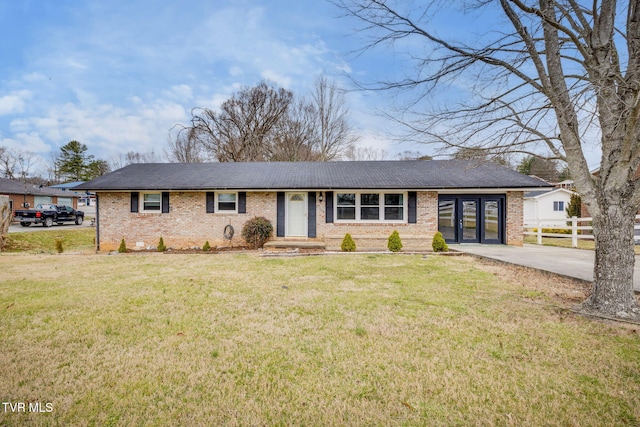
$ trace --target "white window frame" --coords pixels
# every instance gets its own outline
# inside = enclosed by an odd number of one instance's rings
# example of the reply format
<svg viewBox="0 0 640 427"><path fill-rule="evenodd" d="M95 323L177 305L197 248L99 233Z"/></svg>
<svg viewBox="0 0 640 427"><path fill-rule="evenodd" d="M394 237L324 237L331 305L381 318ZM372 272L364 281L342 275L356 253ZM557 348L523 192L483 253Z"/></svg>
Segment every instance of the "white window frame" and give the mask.
<svg viewBox="0 0 640 427"><path fill-rule="evenodd" d="M229 213L229 214L238 213L238 192L215 192L214 207L214 213L218 213L222 214ZM234 199L235 206L234 210L220 209L220 195L234 195L235 201ZM229 203L231 202L223 200L222 203Z"/></svg>
<svg viewBox="0 0 640 427"><path fill-rule="evenodd" d="M140 212L145 213L158 213L158 214L162 213L162 193L160 192L143 192L141 193L140 194ZM159 202L158 209L146 209L145 198L148 195L158 195L159 197Z"/></svg>
<svg viewBox="0 0 640 427"><path fill-rule="evenodd" d="M333 211L334 223L352 223L356 222L361 223L387 224L398 223L408 223L408 192L388 190L386 191L360 191L344 190L334 192L334 202ZM375 220L367 219L361 219L361 208L365 206L375 207L372 205L361 205L361 194L379 194L378 210L379 214L379 219ZM355 219L338 219L338 208L343 206L338 206L338 194L355 194ZM402 219L388 220L384 219L386 207L397 207L402 207ZM397 194L402 195L402 205L385 205L385 194Z"/></svg>
<svg viewBox="0 0 640 427"><path fill-rule="evenodd" d="M553 211L556 212L564 212L565 210L564 201L554 201L553 204Z"/></svg>

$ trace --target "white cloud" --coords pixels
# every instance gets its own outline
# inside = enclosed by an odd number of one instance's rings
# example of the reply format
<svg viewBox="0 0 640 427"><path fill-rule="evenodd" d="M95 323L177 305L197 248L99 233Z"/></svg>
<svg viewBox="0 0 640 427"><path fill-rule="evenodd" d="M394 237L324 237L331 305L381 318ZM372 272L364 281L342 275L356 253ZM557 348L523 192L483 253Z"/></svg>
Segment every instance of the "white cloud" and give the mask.
<svg viewBox="0 0 640 427"><path fill-rule="evenodd" d="M292 79L287 76L272 70L265 70L261 72L261 77L267 80L272 81L285 88L290 88L292 83Z"/></svg>
<svg viewBox="0 0 640 427"><path fill-rule="evenodd" d="M32 132L28 133L17 133L11 138L4 138L0 139L0 145L16 151L28 151L36 153L47 153L50 149L49 145L44 142L37 132Z"/></svg>
<svg viewBox="0 0 640 427"><path fill-rule="evenodd" d="M11 93L11 94L0 97L0 115L7 115L11 114L22 113L28 100L31 98L31 92L28 90L20 90L20 91Z"/></svg>

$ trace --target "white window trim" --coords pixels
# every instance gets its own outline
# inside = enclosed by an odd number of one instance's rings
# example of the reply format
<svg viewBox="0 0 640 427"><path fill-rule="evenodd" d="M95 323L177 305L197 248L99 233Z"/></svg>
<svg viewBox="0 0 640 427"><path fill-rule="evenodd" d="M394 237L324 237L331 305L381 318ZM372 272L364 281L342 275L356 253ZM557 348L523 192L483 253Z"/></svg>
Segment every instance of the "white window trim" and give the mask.
<svg viewBox="0 0 640 427"><path fill-rule="evenodd" d="M141 192L140 195L139 199L139 203L140 207L139 208L141 213L145 213L160 214L162 213L162 193L160 192ZM145 210L145 195L150 195L152 194L156 194L160 196L160 202L159 209L157 210Z"/></svg>
<svg viewBox="0 0 640 427"><path fill-rule="evenodd" d="M237 214L238 212L238 207L239 199L238 192L230 192L226 191L228 192L215 192L214 199L214 213L223 214ZM231 194L235 195L235 209L233 210L221 210L219 207L219 196L222 194Z"/></svg>
<svg viewBox="0 0 640 427"><path fill-rule="evenodd" d="M334 223L360 223L383 224L400 224L408 222L408 192L388 190L384 191L364 191L343 190L339 191L334 191L333 215ZM379 215L380 219L376 220L364 220L360 219L361 213L361 194L379 194ZM400 220L385 220L384 217L385 207L396 205L384 205L384 194L402 194L403 198L403 204L401 205L403 209L403 218ZM355 194L356 199L355 207L356 219L338 219L338 194Z"/></svg>

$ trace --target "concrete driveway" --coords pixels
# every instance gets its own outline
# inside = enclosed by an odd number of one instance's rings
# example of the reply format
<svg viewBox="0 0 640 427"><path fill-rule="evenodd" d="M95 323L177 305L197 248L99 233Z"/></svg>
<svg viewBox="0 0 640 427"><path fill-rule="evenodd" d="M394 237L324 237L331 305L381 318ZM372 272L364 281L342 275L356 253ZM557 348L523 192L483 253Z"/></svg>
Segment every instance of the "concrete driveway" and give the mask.
<svg viewBox="0 0 640 427"><path fill-rule="evenodd" d="M71 229L77 229L91 227L91 221L89 220L85 221L81 225L77 225L72 222L68 223L64 223L60 225L55 224L51 227L45 227L40 224L33 224L28 227L23 227L18 222L10 224L9 229L9 233L22 232L35 232L51 230L62 229L66 230Z"/></svg>
<svg viewBox="0 0 640 427"><path fill-rule="evenodd" d="M526 244L522 247L502 245L449 245L451 250L467 253L476 256L533 268L587 281L593 282L594 251L540 245ZM640 257L636 256L634 279L634 288L636 292L640 292Z"/></svg>

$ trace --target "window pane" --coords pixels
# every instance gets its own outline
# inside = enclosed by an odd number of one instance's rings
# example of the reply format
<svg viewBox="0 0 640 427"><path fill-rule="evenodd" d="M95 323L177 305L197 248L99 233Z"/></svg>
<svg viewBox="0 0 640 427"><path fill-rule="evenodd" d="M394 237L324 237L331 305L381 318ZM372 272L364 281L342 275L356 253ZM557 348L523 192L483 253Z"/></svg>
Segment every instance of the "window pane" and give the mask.
<svg viewBox="0 0 640 427"><path fill-rule="evenodd" d="M403 205L403 195L401 194L386 194L384 195L385 199L385 205L392 205L399 206Z"/></svg>
<svg viewBox="0 0 640 427"><path fill-rule="evenodd" d="M161 194L143 194L143 210L148 211L159 211L161 207Z"/></svg>
<svg viewBox="0 0 640 427"><path fill-rule="evenodd" d="M375 206L377 207L362 207L361 210L361 220L378 220L379 218L379 207Z"/></svg>
<svg viewBox="0 0 640 427"><path fill-rule="evenodd" d="M355 207L338 207L337 210L337 219L340 220L351 220L355 219Z"/></svg>
<svg viewBox="0 0 640 427"><path fill-rule="evenodd" d="M236 209L236 204L233 202L219 202L218 205L218 210L223 211L235 211Z"/></svg>
<svg viewBox="0 0 640 427"><path fill-rule="evenodd" d="M235 202L236 200L236 194L234 193L220 193L218 196L219 203L220 202Z"/></svg>
<svg viewBox="0 0 640 427"><path fill-rule="evenodd" d="M372 206L378 206L379 204L379 194L361 194L361 205Z"/></svg>
<svg viewBox="0 0 640 427"><path fill-rule="evenodd" d="M340 206L354 206L355 204L355 194L353 193L341 193L337 194L337 205Z"/></svg>
<svg viewBox="0 0 640 427"><path fill-rule="evenodd" d="M385 220L403 220L403 208L401 207L385 207Z"/></svg>

